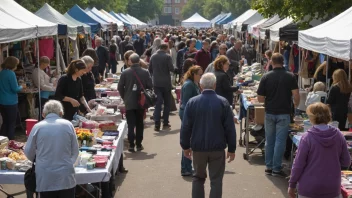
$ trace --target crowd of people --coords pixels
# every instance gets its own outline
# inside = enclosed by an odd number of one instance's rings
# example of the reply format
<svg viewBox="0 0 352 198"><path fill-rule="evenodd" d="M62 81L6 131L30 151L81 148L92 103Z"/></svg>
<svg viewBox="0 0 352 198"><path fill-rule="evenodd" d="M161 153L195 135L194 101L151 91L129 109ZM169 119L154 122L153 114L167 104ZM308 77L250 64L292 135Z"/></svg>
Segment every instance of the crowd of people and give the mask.
<svg viewBox="0 0 352 198"><path fill-rule="evenodd" d="M140 105L141 93L146 90L153 90L157 97L153 114L154 130L160 133L171 128L169 117L171 112L177 109L172 91L177 86L181 86L179 114L182 124L180 132L180 144L183 151L181 159L181 176L193 176L192 198L204 198L204 183L207 176L206 167L208 166L211 185L210 198L218 198L222 196L222 181L224 174L226 157L229 163L235 159L236 143L235 115L233 111L236 103L235 95L241 94L240 88L234 85L234 78L245 64L251 64L255 58L251 53L251 47L232 36L210 29L189 32L171 29L170 31L161 30L151 31L134 31L131 35L121 36L114 36L107 47L102 38L96 36L94 45L95 49L89 48L84 51L81 59L72 61L67 68L66 73L60 77L57 82L51 83L49 75L45 71L50 62L49 58L41 56L38 66L34 70L32 76L35 86L40 88L39 106L43 111L39 113L39 120L45 119L35 126L29 138L25 152L30 161L37 161L37 167L45 167L55 162L61 166L53 166L38 174L39 184L37 188L42 197L49 197L54 193L61 193L62 197L69 197L75 191L71 189L75 186L70 167L64 170L61 165L64 161L71 166L77 157L77 145L73 144L73 128L70 122L76 114L90 112L94 106L96 97L94 86L104 80L109 73L116 74L118 61L124 61L118 86L119 93L124 102L128 127L129 153L143 150L144 121L148 110ZM344 69L336 69L330 74L333 81L329 94L325 92L326 85L323 77L326 69L322 65L316 71L314 86L306 101L308 117L314 126L302 138L292 170L288 192L291 198L295 197L297 184L299 197L339 197L340 182L340 167L349 167L350 160L345 141L340 131L345 131L349 102L352 88ZM265 103L265 162L266 166L265 175L286 177L282 165L291 119L292 106L298 107L300 102L299 89L296 76L285 68L283 55L269 50L264 53L268 61L265 66L266 73L262 76L257 93L259 102ZM0 74L0 108L3 121L0 134L14 140L14 133L18 100L17 93L26 86L18 85L14 71L19 63L18 59L10 56L4 60ZM60 127L67 132L65 136L57 134L46 136L52 127ZM51 188L50 178L61 178L57 188ZM339 121L339 128L333 128L327 124L332 120ZM55 144L39 144L45 140L55 140ZM50 158L46 155L48 150L55 151ZM120 172L128 172L121 164ZM320 172L330 172L326 178ZM62 144L68 147L61 152Z"/></svg>

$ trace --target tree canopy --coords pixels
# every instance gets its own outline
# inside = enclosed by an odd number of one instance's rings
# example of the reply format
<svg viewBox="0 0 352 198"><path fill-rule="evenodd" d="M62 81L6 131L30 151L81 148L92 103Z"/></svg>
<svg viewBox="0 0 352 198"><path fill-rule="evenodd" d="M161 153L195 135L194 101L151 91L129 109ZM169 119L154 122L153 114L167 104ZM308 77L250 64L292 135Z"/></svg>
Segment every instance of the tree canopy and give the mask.
<svg viewBox="0 0 352 198"><path fill-rule="evenodd" d="M188 3L183 7L181 15L182 13L183 18L187 18L194 14L196 12L197 12L203 16L208 19L212 19L213 18L222 12L230 12L236 16L238 16L246 11L250 8L250 0L196 0L188 0Z"/></svg>
<svg viewBox="0 0 352 198"><path fill-rule="evenodd" d="M270 17L276 14L283 18L288 17L292 17L295 21L304 23L302 24L307 26L309 22L314 19L318 19L327 20L339 14L347 9L352 6L352 0L318 0L320 1L312 0L252 0L251 4L252 8L258 10L259 13L266 17Z"/></svg>
<svg viewBox="0 0 352 198"><path fill-rule="evenodd" d="M146 20L155 18L156 15L161 13L163 6L164 0L14 0L18 3L33 13L40 9L45 3L47 3L57 10L63 14L76 4L80 6L83 10L88 7L92 8L95 7L98 9L103 9L109 12L112 11L120 13L120 12L124 13L129 12L127 13L141 20Z"/></svg>

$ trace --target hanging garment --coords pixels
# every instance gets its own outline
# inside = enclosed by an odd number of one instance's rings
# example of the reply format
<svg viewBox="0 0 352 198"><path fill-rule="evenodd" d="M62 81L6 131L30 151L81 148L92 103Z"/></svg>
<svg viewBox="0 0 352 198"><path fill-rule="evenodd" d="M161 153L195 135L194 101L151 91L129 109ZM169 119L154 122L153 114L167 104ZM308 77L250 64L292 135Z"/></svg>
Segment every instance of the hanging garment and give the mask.
<svg viewBox="0 0 352 198"><path fill-rule="evenodd" d="M46 56L50 59L52 59L54 56L54 39L52 38L48 38L44 39L40 39L39 42L39 55L40 57L45 56Z"/></svg>

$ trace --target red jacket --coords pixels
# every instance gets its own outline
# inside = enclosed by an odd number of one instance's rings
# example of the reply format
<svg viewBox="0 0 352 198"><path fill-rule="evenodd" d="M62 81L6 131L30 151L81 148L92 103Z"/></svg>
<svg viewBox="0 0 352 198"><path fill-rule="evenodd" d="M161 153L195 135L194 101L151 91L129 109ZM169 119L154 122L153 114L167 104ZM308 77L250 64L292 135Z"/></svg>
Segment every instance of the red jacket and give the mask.
<svg viewBox="0 0 352 198"><path fill-rule="evenodd" d="M209 51L204 51L206 50L203 49L199 50L196 54L195 59L197 63L197 65L201 66L204 72L208 66L211 62L211 55Z"/></svg>

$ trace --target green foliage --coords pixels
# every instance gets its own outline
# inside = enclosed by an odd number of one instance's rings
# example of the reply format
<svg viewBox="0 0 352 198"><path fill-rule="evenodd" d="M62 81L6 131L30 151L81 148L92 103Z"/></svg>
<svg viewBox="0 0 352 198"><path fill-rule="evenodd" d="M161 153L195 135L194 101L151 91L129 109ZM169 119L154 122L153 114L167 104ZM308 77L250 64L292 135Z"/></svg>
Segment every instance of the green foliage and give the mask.
<svg viewBox="0 0 352 198"><path fill-rule="evenodd" d="M40 9L46 2L61 13L63 14L76 4L80 6L83 10L87 7L95 7L98 9L103 9L109 12L112 10L116 12L126 12L127 8L126 10L129 0L14 0L18 3L33 13Z"/></svg>
<svg viewBox="0 0 352 198"><path fill-rule="evenodd" d="M183 8L181 13L183 17L183 18L187 18L191 16L195 13L197 12L201 15L208 19L212 19L213 18L222 12L231 12L233 15L238 16L245 12L246 11L250 8L250 4L249 0L188 0L188 2L184 8Z"/></svg>
<svg viewBox="0 0 352 198"><path fill-rule="evenodd" d="M252 0L251 4L252 8L258 10L263 16L268 17L272 16L276 14L283 18L287 17L291 17L297 22L301 22L306 25L313 19L327 20L337 15L352 6L352 0L318 0L320 1L312 0Z"/></svg>
<svg viewBox="0 0 352 198"><path fill-rule="evenodd" d="M204 3L208 0L188 0L187 4L184 6L181 12L182 17L185 19L189 18L190 17L197 12L198 13L201 15L203 15L203 6L206 4Z"/></svg>
<svg viewBox="0 0 352 198"><path fill-rule="evenodd" d="M164 4L164 0L129 0L128 2L127 9L127 13L139 19L139 20L146 21L153 19L158 15L162 13L163 8Z"/></svg>

